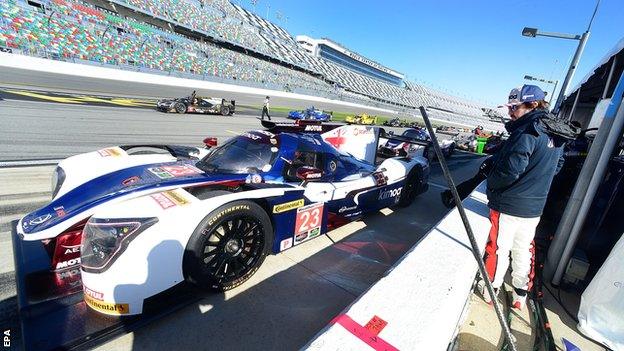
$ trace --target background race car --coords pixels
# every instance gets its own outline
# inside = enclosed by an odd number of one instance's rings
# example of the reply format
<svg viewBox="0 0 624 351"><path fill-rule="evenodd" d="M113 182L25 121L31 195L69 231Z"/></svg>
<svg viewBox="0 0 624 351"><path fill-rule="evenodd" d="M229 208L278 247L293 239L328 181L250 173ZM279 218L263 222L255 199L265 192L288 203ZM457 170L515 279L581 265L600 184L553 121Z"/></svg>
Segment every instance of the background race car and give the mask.
<svg viewBox="0 0 624 351"><path fill-rule="evenodd" d="M160 111L164 112L189 113L220 114L226 116L232 116L235 112L235 100L228 101L222 98L222 99L207 97L197 96L195 90L191 95L186 97L171 99L164 99L158 100L156 108Z"/></svg>
<svg viewBox="0 0 624 351"><path fill-rule="evenodd" d="M332 117L332 112L329 112L316 109L313 107L307 108L309 109L298 111L290 111L287 118L297 120L306 120L327 121L331 121Z"/></svg>
<svg viewBox="0 0 624 351"><path fill-rule="evenodd" d="M29 255L22 260L18 257L16 270L22 295L28 295L30 277L52 276L45 287L39 279L36 290L50 290L64 284L63 278L72 279L71 289L82 289L84 301L92 310L111 315L142 314L147 299L180 284L190 284L209 289L228 290L242 284L257 271L267 254L279 252L324 234L330 230L385 207L406 207L428 187L429 165L425 158L388 158L377 166L369 161L378 142L379 129L360 126L322 125L318 123L278 124L264 121L263 125L271 129L246 132L217 147L204 148L158 145L112 147L71 157L60 162L55 171L52 202L18 221L15 247L22 253L28 248ZM80 274L72 276L65 274L79 266ZM206 138L207 147L215 145L214 138Z"/></svg>
<svg viewBox="0 0 624 351"><path fill-rule="evenodd" d="M431 143L431 138L425 128L409 128L404 131L400 137L395 137L391 136L385 141L382 139L377 155L382 158L402 156L400 157L408 157L421 156L427 158L430 162L437 158L434 149L429 145L425 146L408 142L410 141L419 141ZM455 141L448 139L443 140L439 140L442 152L445 157L449 157L454 153L455 147Z"/></svg>
<svg viewBox="0 0 624 351"><path fill-rule="evenodd" d="M377 124L377 116L371 116L367 114L361 114L359 115L348 116L345 118L345 122L349 124L371 125L373 125Z"/></svg>

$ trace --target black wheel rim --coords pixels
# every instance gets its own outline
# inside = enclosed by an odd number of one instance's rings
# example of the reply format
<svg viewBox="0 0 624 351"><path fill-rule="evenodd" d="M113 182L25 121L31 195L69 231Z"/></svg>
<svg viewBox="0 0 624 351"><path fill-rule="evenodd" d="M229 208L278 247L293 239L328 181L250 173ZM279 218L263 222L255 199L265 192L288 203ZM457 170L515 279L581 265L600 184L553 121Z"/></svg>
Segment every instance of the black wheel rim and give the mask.
<svg viewBox="0 0 624 351"><path fill-rule="evenodd" d="M183 105L180 104L176 106L176 110L179 114L180 113L184 112L185 109Z"/></svg>
<svg viewBox="0 0 624 351"><path fill-rule="evenodd" d="M207 234L205 239L202 260L206 270L215 281L221 284L233 281L245 275L255 267L260 259L265 245L264 240L264 230L260 222L255 218L247 216L240 216L228 219L222 221Z"/></svg>

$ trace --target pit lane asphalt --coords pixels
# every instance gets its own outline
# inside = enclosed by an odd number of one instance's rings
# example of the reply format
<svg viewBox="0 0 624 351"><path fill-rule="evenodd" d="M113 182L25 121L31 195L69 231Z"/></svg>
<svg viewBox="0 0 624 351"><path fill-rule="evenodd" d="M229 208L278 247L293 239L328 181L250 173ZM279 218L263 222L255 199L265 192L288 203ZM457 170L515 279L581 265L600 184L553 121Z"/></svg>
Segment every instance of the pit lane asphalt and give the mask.
<svg viewBox="0 0 624 351"><path fill-rule="evenodd" d="M388 209L333 231L327 236L320 237L275 256L269 256L256 275L241 287L223 294L207 294L202 300L132 333L101 346L100 350L205 349L294 349L301 347L338 313L381 277L400 257L423 237L447 212L440 202L440 193L445 187L439 166L433 164L429 191L419 196L413 205L406 209L394 211ZM198 145L205 136L217 136L221 141L235 134L259 126L253 115L238 115L234 117L165 114L150 110L68 105L4 100L0 109L0 144L4 159L58 158L107 146L127 143L156 142ZM21 209L24 213L34 210L38 203L28 200L46 194L44 189L49 187L50 167L29 167L19 170L27 175L13 174L13 189L24 188L11 195L24 198ZM12 329L12 335L19 335L15 307L15 287L10 265L3 261L2 266L11 270L0 274L0 329ZM476 172L481 160L472 154L458 153L448 161L456 183L469 178ZM0 233L0 257L10 257L10 239L6 233ZM3 195L0 206L9 201Z"/></svg>

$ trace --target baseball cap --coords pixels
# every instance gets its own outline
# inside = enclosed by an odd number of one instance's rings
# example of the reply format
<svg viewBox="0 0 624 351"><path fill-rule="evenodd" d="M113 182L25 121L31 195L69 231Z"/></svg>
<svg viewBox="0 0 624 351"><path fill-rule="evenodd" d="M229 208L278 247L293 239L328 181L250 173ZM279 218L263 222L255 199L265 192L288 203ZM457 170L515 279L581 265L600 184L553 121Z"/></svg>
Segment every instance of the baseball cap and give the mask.
<svg viewBox="0 0 624 351"><path fill-rule="evenodd" d="M508 106L512 106L521 104L526 102L530 102L544 100L546 95L541 88L535 85L524 85L520 87L515 88L510 91L507 103L498 107Z"/></svg>

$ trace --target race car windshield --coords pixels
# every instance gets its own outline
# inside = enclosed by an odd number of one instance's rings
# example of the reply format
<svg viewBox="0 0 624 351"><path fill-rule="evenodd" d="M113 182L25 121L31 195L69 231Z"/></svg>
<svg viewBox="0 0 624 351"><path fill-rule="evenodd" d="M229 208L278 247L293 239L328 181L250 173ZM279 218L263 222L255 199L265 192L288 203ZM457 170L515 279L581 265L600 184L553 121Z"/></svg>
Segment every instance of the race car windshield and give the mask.
<svg viewBox="0 0 624 351"><path fill-rule="evenodd" d="M198 167L207 172L242 173L255 173L261 171L267 171L266 167L270 166L274 160L277 153L277 148L271 144L241 136L232 139L206 156L201 162L197 163Z"/></svg>
<svg viewBox="0 0 624 351"><path fill-rule="evenodd" d="M420 131L414 130L406 130L403 135L404 136L408 138L413 139L425 141L429 141L427 139L427 135L424 133Z"/></svg>

